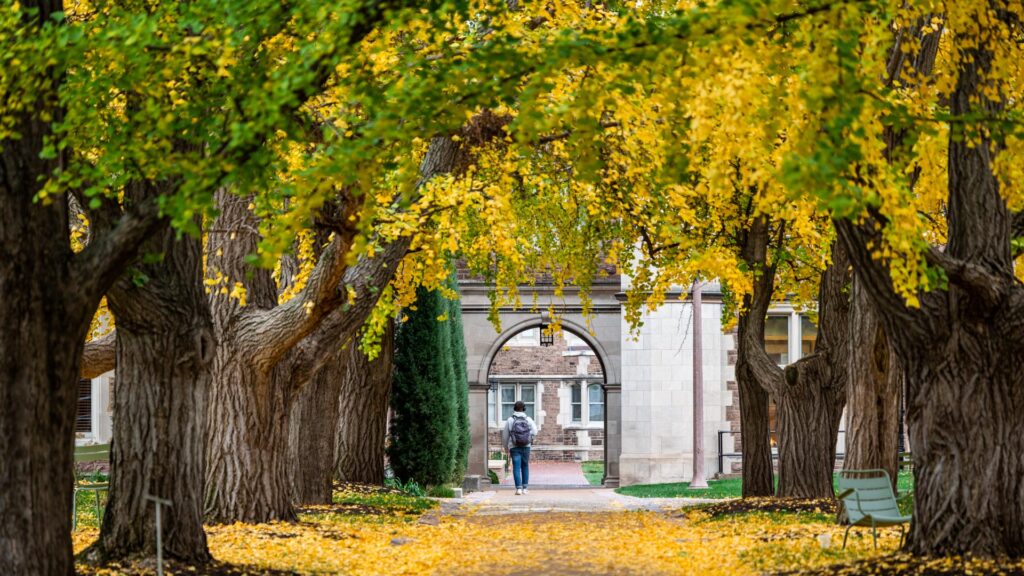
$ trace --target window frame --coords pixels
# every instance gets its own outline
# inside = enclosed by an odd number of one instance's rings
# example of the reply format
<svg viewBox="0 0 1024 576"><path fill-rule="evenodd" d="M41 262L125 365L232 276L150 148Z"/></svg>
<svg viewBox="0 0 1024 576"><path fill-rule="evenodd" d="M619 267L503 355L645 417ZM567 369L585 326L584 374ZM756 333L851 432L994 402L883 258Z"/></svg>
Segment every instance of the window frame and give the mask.
<svg viewBox="0 0 1024 576"><path fill-rule="evenodd" d="M588 393L587 402L587 409L588 423L592 423L596 421L593 415L595 406L600 406L600 416L599 421L603 424L605 420L604 407L604 391L602 385L598 383L588 383L587 388ZM598 390L598 400L596 403L594 400L591 393L592 390Z"/></svg>
<svg viewBox="0 0 1024 576"><path fill-rule="evenodd" d="M529 417L537 422L537 397L539 389L539 381L504 381L495 383L495 390L488 390L488 412L490 423L493 427L501 426L507 419L504 415L503 407L508 406L513 406L517 400L523 400L527 407L526 411ZM533 389L533 400L528 402L523 399L522 389ZM503 397L504 390L513 389L512 401L505 401Z"/></svg>
<svg viewBox="0 0 1024 576"><path fill-rule="evenodd" d="M604 415L604 397L603 382L581 380L570 383L569 388L569 420L565 428L594 428L603 427L605 422ZM593 387L600 390L600 402L590 402L590 391ZM601 415L598 420L591 417L593 405L601 405ZM576 411L579 407L580 418L576 419ZM579 401L574 400L574 396L579 393Z"/></svg>

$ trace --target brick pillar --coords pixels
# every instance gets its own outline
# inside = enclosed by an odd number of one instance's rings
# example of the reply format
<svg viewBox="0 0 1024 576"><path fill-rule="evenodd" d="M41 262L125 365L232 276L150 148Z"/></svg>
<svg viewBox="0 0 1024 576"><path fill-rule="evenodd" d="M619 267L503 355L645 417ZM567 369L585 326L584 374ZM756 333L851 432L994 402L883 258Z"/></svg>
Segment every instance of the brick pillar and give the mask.
<svg viewBox="0 0 1024 576"><path fill-rule="evenodd" d="M490 484L488 472L488 443L487 439L488 429L487 414L489 385L485 383L470 383L469 398L469 405L471 444L468 462L467 474L481 476L481 486L485 489L489 488Z"/></svg>
<svg viewBox="0 0 1024 576"><path fill-rule="evenodd" d="M605 412L604 447L605 470L603 481L603 486L613 488L619 486L619 466L621 450L621 383L616 383L603 384L605 396L604 402Z"/></svg>

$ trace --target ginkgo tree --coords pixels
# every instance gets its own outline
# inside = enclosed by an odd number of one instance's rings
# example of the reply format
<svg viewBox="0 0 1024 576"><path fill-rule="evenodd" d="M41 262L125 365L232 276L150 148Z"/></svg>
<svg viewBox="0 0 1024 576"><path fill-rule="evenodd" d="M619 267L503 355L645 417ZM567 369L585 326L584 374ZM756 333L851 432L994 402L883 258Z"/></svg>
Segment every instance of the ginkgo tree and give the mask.
<svg viewBox="0 0 1024 576"><path fill-rule="evenodd" d="M3 568L9 573L65 573L70 570L71 426L82 345L101 295L109 293L114 313L125 329L117 333L121 373L110 509L98 549L111 557L152 548L151 507L142 499L150 493L172 497L168 551L195 561L208 558L201 526L204 427L190 425L203 420L204 391L216 350L206 308L199 234L217 193L245 194L257 184L277 182L285 168L275 146L283 140L307 142L309 121L298 111L312 96L324 92L344 57L363 62L351 49L384 22L395 22L400 4L338 7L341 19L316 2L291 6L213 3L149 6L98 2L73 4L65 15L58 4L16 4L3 9L6 69L19 72L4 77L3 123L5 246L4 288L24 295L10 300L5 314L4 373L10 376L3 445L7 499L0 510L5 526ZM299 217L264 238L278 242L305 222L331 189L320 188L290 206ZM89 223L85 247L75 255L69 241L69 222L78 226L79 211ZM380 146L369 137L332 165L342 173L358 164L352 156ZM146 253L114 287L114 283L141 248ZM350 256L334 249L333 271ZM45 479L26 488L23 476ZM372 165L393 171L389 157L384 161Z"/></svg>
<svg viewBox="0 0 1024 576"><path fill-rule="evenodd" d="M748 71L778 61L779 106L728 120L781 135L782 154L769 168L786 201L814 205L832 220L838 240L890 338L906 377L908 418L915 463L915 519L908 546L920 554L1022 555L1021 487L1024 480L1019 354L1022 287L1013 272L1020 224L1019 165L1020 5L1006 2L740 2L687 6L654 14L622 15L612 29L579 28L553 39L544 53L561 58L510 60L506 70L528 68L532 73L520 108L563 112L532 123L550 127L558 118L591 117L591 130L567 136L581 141L616 123L613 113L604 118L599 96L560 102L550 90L569 68L607 70L591 93L600 95L631 81L644 66L661 67L660 76L679 78L673 97L681 101L701 96L684 90L689 79L714 77L720 71L701 57L704 48L736 54L744 65L732 67L731 84L746 90L765 79ZM665 166L694 164L704 151L680 147ZM786 102L804 109L803 115L786 115ZM756 159L768 155L755 136ZM593 171L579 170L574 174L595 181ZM778 119L802 121L779 127ZM937 46L926 39L940 34Z"/></svg>

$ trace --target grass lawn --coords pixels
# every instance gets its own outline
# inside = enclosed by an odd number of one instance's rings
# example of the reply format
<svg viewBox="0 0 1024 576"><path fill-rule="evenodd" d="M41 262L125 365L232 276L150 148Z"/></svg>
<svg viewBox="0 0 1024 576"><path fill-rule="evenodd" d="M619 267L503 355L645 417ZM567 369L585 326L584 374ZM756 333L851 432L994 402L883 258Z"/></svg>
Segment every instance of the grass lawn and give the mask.
<svg viewBox="0 0 1024 576"><path fill-rule="evenodd" d="M689 490L689 483L640 484L618 488L616 492L625 495L646 498L660 498L683 497L719 499L742 497L742 478L730 478L721 480L708 480L709 489ZM901 472L897 481L898 491L903 492L910 492L913 487L913 481L912 472Z"/></svg>
<svg viewBox="0 0 1024 576"><path fill-rule="evenodd" d="M584 461L582 464L582 470L590 485L595 486L601 486L604 473L604 461Z"/></svg>
<svg viewBox="0 0 1024 576"><path fill-rule="evenodd" d="M645 498L662 498L683 497L720 499L741 497L742 481L740 477L720 480L708 480L709 489L689 489L689 483L641 484L617 488L616 492L624 495Z"/></svg>

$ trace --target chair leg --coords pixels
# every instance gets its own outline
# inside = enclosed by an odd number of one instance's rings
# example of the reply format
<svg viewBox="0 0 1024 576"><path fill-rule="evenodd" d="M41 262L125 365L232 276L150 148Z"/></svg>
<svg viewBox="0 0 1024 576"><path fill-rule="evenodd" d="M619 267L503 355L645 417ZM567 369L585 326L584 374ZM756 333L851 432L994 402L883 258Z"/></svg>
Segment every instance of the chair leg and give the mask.
<svg viewBox="0 0 1024 576"><path fill-rule="evenodd" d="M97 522L99 525L101 518L100 495L100 490L94 490L95 498L95 502Z"/></svg>
<svg viewBox="0 0 1024 576"><path fill-rule="evenodd" d="M846 529L844 535L843 546L841 547L845 550L849 533L853 526L851 523Z"/></svg>
<svg viewBox="0 0 1024 576"><path fill-rule="evenodd" d="M874 547L875 550L877 550L877 537L876 526L874 522L872 522L872 532Z"/></svg>
<svg viewBox="0 0 1024 576"><path fill-rule="evenodd" d="M73 514L72 531L75 531L77 528L77 490L74 489L72 499L72 510Z"/></svg>

